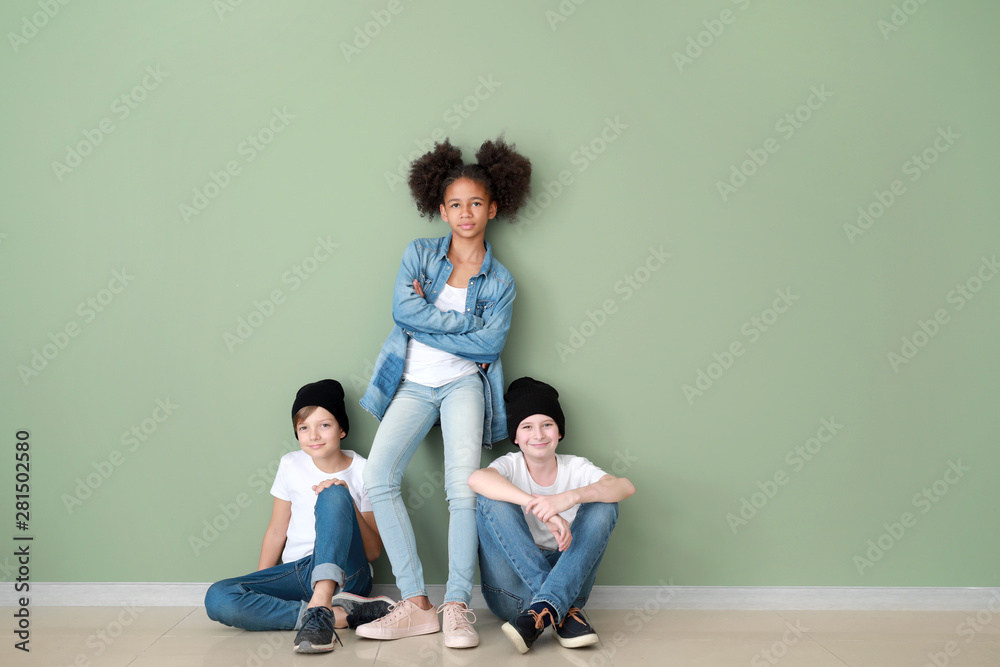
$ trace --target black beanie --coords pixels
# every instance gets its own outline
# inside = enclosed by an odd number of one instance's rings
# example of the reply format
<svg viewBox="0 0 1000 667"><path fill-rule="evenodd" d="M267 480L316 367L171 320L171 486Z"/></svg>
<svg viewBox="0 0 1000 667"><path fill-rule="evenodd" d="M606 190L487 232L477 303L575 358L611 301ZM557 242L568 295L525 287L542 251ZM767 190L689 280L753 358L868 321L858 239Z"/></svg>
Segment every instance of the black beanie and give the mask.
<svg viewBox="0 0 1000 667"><path fill-rule="evenodd" d="M298 390L291 412L294 426L295 415L303 408L309 406L318 406L327 410L335 417L346 437L349 431L349 422L344 401L345 393L340 383L332 379L324 379L304 386Z"/></svg>
<svg viewBox="0 0 1000 667"><path fill-rule="evenodd" d="M536 414L542 414L550 417L555 421L560 433L560 440L565 434L565 419L558 400L558 392L552 386L529 377L522 377L512 382L503 397L506 403L508 436L514 444L516 430L520 423L526 418Z"/></svg>

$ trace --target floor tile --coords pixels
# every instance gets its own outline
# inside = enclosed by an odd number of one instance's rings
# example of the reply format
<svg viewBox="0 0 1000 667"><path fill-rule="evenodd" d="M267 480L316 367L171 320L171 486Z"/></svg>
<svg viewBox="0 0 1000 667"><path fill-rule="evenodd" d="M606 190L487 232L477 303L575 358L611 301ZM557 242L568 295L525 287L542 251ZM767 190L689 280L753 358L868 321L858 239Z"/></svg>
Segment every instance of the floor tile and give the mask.
<svg viewBox="0 0 1000 667"><path fill-rule="evenodd" d="M733 665L766 665L779 664L783 667L844 667L849 664L839 659L824 647L807 639L798 639L792 644L770 635L748 634L737 637L722 636L712 639L675 638L667 635L660 639L634 639L619 646L605 646L613 665L639 665L646 663L653 665L683 665L687 667L717 667Z"/></svg>
<svg viewBox="0 0 1000 667"><path fill-rule="evenodd" d="M907 640L883 640L879 639L859 640L842 640L826 639L821 642L823 646L851 667L920 667L937 663L941 667L994 667L998 664L995 652L991 663L990 652L981 648L987 645L982 644L976 647L961 647L951 655L946 654L946 646L944 642L921 640L915 635Z"/></svg>

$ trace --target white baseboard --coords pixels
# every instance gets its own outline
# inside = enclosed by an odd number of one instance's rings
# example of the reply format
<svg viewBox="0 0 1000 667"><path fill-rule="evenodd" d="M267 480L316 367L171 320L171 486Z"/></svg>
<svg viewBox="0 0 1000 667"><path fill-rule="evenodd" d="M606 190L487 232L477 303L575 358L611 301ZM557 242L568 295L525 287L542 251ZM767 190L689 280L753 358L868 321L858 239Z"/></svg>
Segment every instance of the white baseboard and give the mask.
<svg viewBox="0 0 1000 667"><path fill-rule="evenodd" d="M668 586L595 586L587 606L591 609L767 610L881 610L940 611L984 609L1000 600L1000 588L886 587L782 587ZM32 606L115 606L129 604L144 606L202 606L209 583L31 583L27 596ZM0 584L0 607L14 607L25 594L16 592L13 583ZM373 594L386 595L397 599L399 592L395 586L383 584L374 586ZM443 599L445 586L441 585L428 586L429 597L437 603ZM486 608L477 585L473 591L472 608Z"/></svg>

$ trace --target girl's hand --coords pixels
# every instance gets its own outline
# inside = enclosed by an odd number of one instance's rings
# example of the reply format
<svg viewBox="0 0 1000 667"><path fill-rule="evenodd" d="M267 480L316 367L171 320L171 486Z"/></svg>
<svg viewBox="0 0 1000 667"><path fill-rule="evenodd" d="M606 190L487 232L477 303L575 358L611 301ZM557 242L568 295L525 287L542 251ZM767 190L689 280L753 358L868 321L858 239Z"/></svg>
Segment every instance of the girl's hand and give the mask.
<svg viewBox="0 0 1000 667"><path fill-rule="evenodd" d="M331 478L326 480L325 480L318 484L313 486L312 488L317 495L330 486L337 485L350 489L348 485L344 480L336 478Z"/></svg>
<svg viewBox="0 0 1000 667"><path fill-rule="evenodd" d="M568 522L560 516L556 515L549 521L545 522L545 524L557 541L558 550L561 552L568 549L572 541L572 536Z"/></svg>
<svg viewBox="0 0 1000 667"><path fill-rule="evenodd" d="M526 512L531 512L541 521L545 523L574 506L575 503L563 493L550 496L534 495L532 499L525 506Z"/></svg>
<svg viewBox="0 0 1000 667"><path fill-rule="evenodd" d="M414 279L413 286L415 291L419 297L423 298L425 295L420 284L418 279Z"/></svg>

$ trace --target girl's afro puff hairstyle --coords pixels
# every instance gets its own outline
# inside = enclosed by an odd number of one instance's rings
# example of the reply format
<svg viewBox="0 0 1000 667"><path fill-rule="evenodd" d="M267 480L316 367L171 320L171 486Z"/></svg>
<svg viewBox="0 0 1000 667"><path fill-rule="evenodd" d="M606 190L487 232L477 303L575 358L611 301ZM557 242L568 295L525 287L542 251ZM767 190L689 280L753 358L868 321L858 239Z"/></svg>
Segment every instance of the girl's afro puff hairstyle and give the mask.
<svg viewBox="0 0 1000 667"><path fill-rule="evenodd" d="M431 218L438 213L448 186L460 178L467 178L482 185L487 191L491 199L497 203L497 216L512 222L530 194L531 163L527 158L516 152L514 144L506 144L502 135L495 140L488 140L483 143L476 154L477 163L473 164L464 164L460 150L447 139L442 143L436 143L433 149L414 161L411 165L408 182L412 196L421 215Z"/></svg>

